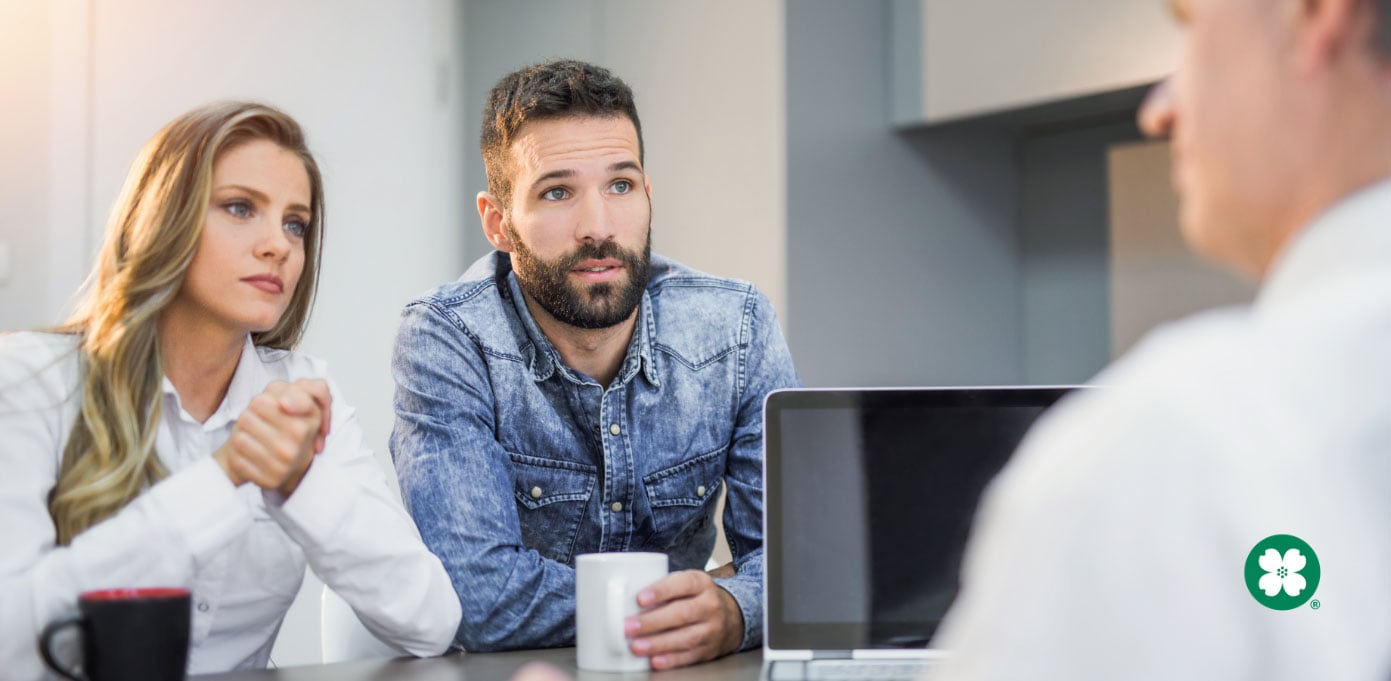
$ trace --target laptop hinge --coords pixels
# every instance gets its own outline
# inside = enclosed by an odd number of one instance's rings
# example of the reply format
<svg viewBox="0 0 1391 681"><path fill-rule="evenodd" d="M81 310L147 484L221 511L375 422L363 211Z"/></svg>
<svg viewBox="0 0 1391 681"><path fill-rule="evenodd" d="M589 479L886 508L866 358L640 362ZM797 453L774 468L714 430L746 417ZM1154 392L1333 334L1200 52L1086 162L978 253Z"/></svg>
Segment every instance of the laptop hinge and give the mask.
<svg viewBox="0 0 1391 681"><path fill-rule="evenodd" d="M852 659L853 650L815 650L812 655L812 660L833 659Z"/></svg>

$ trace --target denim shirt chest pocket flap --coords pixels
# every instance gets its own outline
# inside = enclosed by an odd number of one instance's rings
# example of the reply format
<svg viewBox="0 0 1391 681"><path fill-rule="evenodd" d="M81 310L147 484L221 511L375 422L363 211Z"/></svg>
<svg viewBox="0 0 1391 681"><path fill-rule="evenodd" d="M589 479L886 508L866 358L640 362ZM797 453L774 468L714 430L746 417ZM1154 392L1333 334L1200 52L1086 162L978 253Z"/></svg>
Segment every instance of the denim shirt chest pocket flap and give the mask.
<svg viewBox="0 0 1391 681"><path fill-rule="evenodd" d="M723 477L727 447L721 447L713 451L698 455L678 464L644 476L643 481L653 513L657 531L671 538L671 533L686 530L696 521L705 519L706 513L703 507L717 497Z"/></svg>
<svg viewBox="0 0 1391 681"><path fill-rule="evenodd" d="M597 482L597 470L593 465L544 458L509 452L513 467L515 497L519 507L519 517L524 545L549 559L565 563L570 559L581 520Z"/></svg>

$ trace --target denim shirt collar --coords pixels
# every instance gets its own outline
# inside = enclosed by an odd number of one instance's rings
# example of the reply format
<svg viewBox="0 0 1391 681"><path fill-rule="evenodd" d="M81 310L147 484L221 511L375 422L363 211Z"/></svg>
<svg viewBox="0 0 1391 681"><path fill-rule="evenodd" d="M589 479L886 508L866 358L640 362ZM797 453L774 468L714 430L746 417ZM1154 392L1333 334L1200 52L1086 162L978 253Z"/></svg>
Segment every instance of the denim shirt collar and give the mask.
<svg viewBox="0 0 1391 681"><path fill-rule="evenodd" d="M528 357L528 365L534 381L541 382L547 380L558 371L576 383L582 383L586 380L577 372L565 365L558 351L540 328L530 313L514 273L509 270L505 275L507 290L515 313L521 321L529 340L529 347L521 348L522 354ZM625 385L641 370L651 385L657 388L661 385L653 351L651 339L655 334L655 321L651 313L651 303L649 293L644 291L639 307L637 323L622 365L611 387Z"/></svg>

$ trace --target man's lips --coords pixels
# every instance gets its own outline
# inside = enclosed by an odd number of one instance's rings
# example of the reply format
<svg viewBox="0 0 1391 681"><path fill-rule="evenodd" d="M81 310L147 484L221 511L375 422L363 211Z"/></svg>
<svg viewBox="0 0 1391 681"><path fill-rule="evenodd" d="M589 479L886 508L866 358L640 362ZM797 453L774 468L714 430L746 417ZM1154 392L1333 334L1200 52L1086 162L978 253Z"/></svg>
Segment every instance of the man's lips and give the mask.
<svg viewBox="0 0 1391 681"><path fill-rule="evenodd" d="M241 281L266 292L276 294L283 293L284 289L283 281L279 277L272 274L261 274L243 278Z"/></svg>
<svg viewBox="0 0 1391 681"><path fill-rule="evenodd" d="M600 259L596 260L584 260L571 270L571 274L586 282L593 283L609 282L620 276L624 269L621 261L614 259Z"/></svg>

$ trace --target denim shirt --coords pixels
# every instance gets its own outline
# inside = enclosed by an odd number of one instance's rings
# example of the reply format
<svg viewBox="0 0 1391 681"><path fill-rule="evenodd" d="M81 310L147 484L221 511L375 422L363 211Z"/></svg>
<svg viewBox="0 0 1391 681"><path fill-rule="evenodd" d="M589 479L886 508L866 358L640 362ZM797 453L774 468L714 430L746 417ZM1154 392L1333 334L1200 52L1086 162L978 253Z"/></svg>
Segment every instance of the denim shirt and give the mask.
<svg viewBox="0 0 1391 681"><path fill-rule="evenodd" d="M724 525L738 574L714 581L732 595L744 617L743 650L762 644L762 403L767 392L799 383L770 302L750 284L705 275L655 255L633 336L617 375L608 388L567 366L529 313L505 254L495 252L479 260L456 282L438 288L405 307L393 358L396 422L389 442L405 502L428 547L441 559L461 600L463 616L456 640L467 650L484 651L574 645L574 557L591 552L648 551L667 553L671 570L704 569L715 542L714 513L721 486L728 486Z"/></svg>

